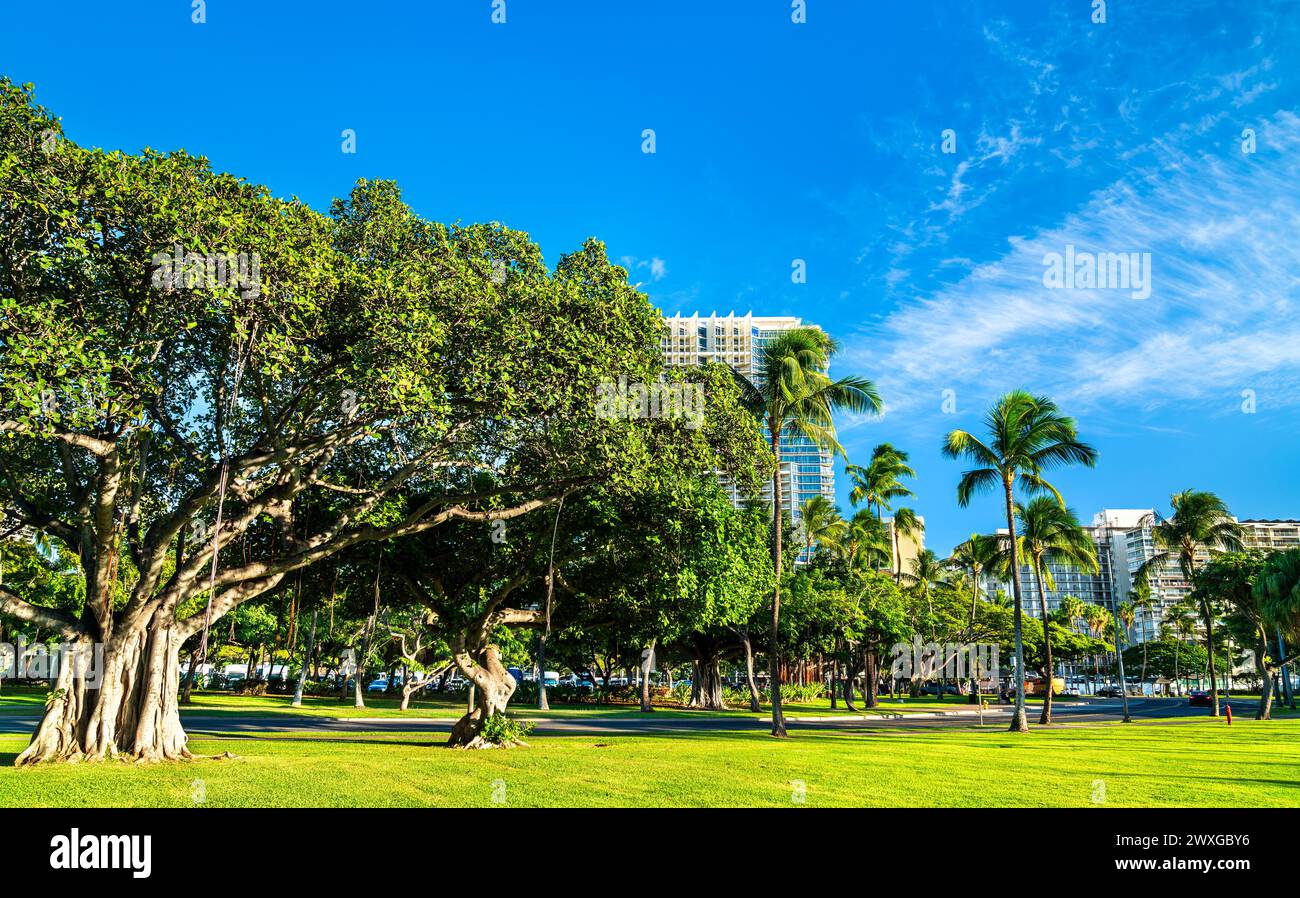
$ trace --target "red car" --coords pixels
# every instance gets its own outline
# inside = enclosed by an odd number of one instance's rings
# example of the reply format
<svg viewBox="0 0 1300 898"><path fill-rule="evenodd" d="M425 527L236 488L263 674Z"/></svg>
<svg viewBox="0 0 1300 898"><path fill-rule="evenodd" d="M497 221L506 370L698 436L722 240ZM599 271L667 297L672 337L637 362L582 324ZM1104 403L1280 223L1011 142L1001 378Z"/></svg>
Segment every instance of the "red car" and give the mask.
<svg viewBox="0 0 1300 898"><path fill-rule="evenodd" d="M1209 693L1204 691L1194 691L1189 693L1189 707L1211 707L1211 698Z"/></svg>

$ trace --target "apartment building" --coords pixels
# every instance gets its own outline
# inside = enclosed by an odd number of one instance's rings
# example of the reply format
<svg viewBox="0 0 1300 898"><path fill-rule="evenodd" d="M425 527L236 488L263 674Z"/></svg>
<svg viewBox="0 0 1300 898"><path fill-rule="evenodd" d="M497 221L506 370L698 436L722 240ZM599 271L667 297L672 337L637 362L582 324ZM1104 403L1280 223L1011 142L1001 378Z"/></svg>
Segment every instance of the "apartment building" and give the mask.
<svg viewBox="0 0 1300 898"><path fill-rule="evenodd" d="M808 326L800 318L756 316L752 313L719 315L715 312L708 315L694 314L665 317L661 344L666 364L674 366L704 365L713 362L726 364L758 386L762 385L760 366L762 348L782 331ZM797 522L799 505L819 494L834 502L834 467L832 454L801 435L783 434L780 439L782 502L784 516ZM735 504L742 500L735 486L724 477L721 481ZM762 498L770 504L773 500L771 483L763 486ZM771 440L765 426L764 436Z"/></svg>
<svg viewBox="0 0 1300 898"><path fill-rule="evenodd" d="M1095 574L1048 563L1056 586L1047 592L1049 614L1056 610L1066 595L1107 608L1112 612L1122 604L1134 601L1134 584L1138 570L1158 553L1151 530L1156 522L1154 508L1139 509L1104 509L1093 516L1092 524L1084 528L1094 542L1100 570ZM1131 643L1157 639L1171 608L1184 602L1192 589L1175 556L1149 571L1150 609L1137 613L1127 637ZM1237 522L1243 527L1243 548L1270 551L1300 547L1300 520L1247 520ZM1021 587L1026 613L1036 617L1041 615L1036 582L1028 566L1022 566ZM987 588L1010 591L1010 584L988 575L985 581ZM1208 562L1212 555L1203 549L1194 556L1197 565Z"/></svg>

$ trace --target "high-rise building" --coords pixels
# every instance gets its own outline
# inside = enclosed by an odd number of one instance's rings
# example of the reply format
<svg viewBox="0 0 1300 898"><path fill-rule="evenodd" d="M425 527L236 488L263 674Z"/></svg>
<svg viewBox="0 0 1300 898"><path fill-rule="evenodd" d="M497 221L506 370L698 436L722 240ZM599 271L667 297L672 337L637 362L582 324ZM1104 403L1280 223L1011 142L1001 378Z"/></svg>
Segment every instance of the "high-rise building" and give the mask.
<svg viewBox="0 0 1300 898"><path fill-rule="evenodd" d="M1056 587L1047 591L1049 613L1057 610L1064 596L1074 596L1086 602L1103 606L1113 613L1121 605L1135 600L1135 581L1140 568L1158 554L1152 532L1156 521L1154 509L1105 509L1094 515L1092 524L1084 528L1094 542L1100 569L1098 573L1084 572L1054 563L1048 563ZM1169 558L1149 571L1150 607L1137 613L1127 636L1130 641L1138 642L1157 639L1172 607L1185 602L1192 590L1175 553L1171 553ZM1300 520L1241 520L1244 548L1271 551L1300 547ZM1041 615L1036 582L1028 565L1022 565L1021 588L1026 613L1036 617ZM1010 584L992 575L985 575L986 588L1011 591ZM1197 552L1194 561L1198 566L1209 561L1213 555L1203 549Z"/></svg>
<svg viewBox="0 0 1300 898"><path fill-rule="evenodd" d="M733 312L724 316L716 314L665 317L661 344L666 364L674 366L702 365L711 362L727 364L757 386L762 386L762 374L759 368L762 348L781 332L800 327L813 327L797 317L764 317L751 314L737 315ZM780 439L782 500L783 513L789 520L798 521L798 507L808 499L820 495L834 502L834 467L831 452L802 435L782 434ZM721 481L735 504L743 500L732 483L722 476ZM761 496L769 505L773 500L771 483L765 483ZM771 440L764 425L764 437Z"/></svg>
<svg viewBox="0 0 1300 898"><path fill-rule="evenodd" d="M1243 546L1247 549L1259 549L1267 551L1275 551L1300 548L1300 520L1292 519L1249 519L1238 521L1243 529Z"/></svg>
<svg viewBox="0 0 1300 898"><path fill-rule="evenodd" d="M895 519L891 517L884 519L884 523L888 526L892 556L894 553L895 538L897 540L897 558L893 559L891 566L891 571L909 575L913 569L913 563L924 550L924 516L917 515L917 521L920 527L916 533L910 534L905 531L900 531L895 537Z"/></svg>
<svg viewBox="0 0 1300 898"><path fill-rule="evenodd" d="M1066 596L1077 598L1086 603L1098 605L1112 612L1116 606L1116 583L1112 534L1106 526L1096 524L1082 527L1091 540L1097 557L1098 571L1087 570L1048 559L1044 563L1046 579L1050 578L1051 586L1043 585L1049 614L1058 610ZM1041 617L1042 602L1039 595L1040 586L1030 563L1021 557L1021 590L1024 612L1036 618ZM986 572L983 577L983 585L987 595L999 589L1009 595L1013 594L1010 580L1003 580L991 572ZM1004 538L1008 530L1000 527L997 533Z"/></svg>

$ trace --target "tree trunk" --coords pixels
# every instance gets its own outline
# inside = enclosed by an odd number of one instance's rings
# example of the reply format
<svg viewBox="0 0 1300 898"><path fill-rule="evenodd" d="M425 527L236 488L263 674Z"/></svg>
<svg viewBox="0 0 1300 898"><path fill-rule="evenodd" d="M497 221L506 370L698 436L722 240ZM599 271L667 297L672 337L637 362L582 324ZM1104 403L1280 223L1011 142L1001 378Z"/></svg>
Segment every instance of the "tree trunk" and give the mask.
<svg viewBox="0 0 1300 898"><path fill-rule="evenodd" d="M457 667L474 686L474 707L458 720L447 743L448 748L481 749L506 747L483 738L482 732L488 720L498 714L503 714L516 687L515 680L500 662L500 652L496 645L487 645L475 660L462 646L454 654Z"/></svg>
<svg viewBox="0 0 1300 898"><path fill-rule="evenodd" d="M549 705L545 680L546 668L546 647L547 635L544 631L538 637L537 661L538 667L538 674L537 681L538 687L537 710L549 710ZM609 685L606 678L606 687Z"/></svg>
<svg viewBox="0 0 1300 898"><path fill-rule="evenodd" d="M184 639L170 627L144 625L112 635L104 649L102 677L93 688L84 676L77 676L74 664L62 664L50 701L29 746L15 759L15 767L46 761L127 757L143 761L191 759L179 715L178 696L180 685L179 648ZM77 643L91 649L89 639Z"/></svg>
<svg viewBox="0 0 1300 898"><path fill-rule="evenodd" d="M642 652L640 668L640 712L649 713L653 711L650 686L650 674L654 667L656 639L652 639L646 649Z"/></svg>
<svg viewBox="0 0 1300 898"><path fill-rule="evenodd" d="M979 568L973 565L972 572L972 600L969 624L971 637L973 637L979 596ZM979 685L979 678L980 672L972 669L970 681L968 704L980 704Z"/></svg>
<svg viewBox="0 0 1300 898"><path fill-rule="evenodd" d="M1280 696L1289 706L1294 711L1296 707L1295 691L1291 681L1290 665L1284 663L1279 665L1279 671L1281 690ZM1279 627L1276 632L1279 662L1288 658L1285 642Z"/></svg>
<svg viewBox="0 0 1300 898"><path fill-rule="evenodd" d="M1037 588L1040 600L1040 612L1042 616L1042 621L1044 640L1044 670L1045 688L1043 706L1039 721L1040 725L1050 724L1051 719L1053 684L1054 675L1047 603L1045 593L1045 585L1042 573L1041 558L1035 555L1033 562Z"/></svg>
<svg viewBox="0 0 1300 898"><path fill-rule="evenodd" d="M868 648L864 654L864 678L863 691L865 708L874 709L878 704L878 678L876 654Z"/></svg>
<svg viewBox="0 0 1300 898"><path fill-rule="evenodd" d="M693 675L689 707L710 710L727 710L723 699L719 657L717 653L697 647L694 652L693 665Z"/></svg>
<svg viewBox="0 0 1300 898"><path fill-rule="evenodd" d="M750 700L750 712L761 712L760 694L755 681L754 672L754 662L752 644L748 629L744 629L739 633L745 656L746 681Z"/></svg>
<svg viewBox="0 0 1300 898"><path fill-rule="evenodd" d="M1208 602L1202 601L1202 608L1203 618L1206 629L1206 642L1210 675L1211 709L1211 716L1219 717L1219 699L1216 662L1213 643L1212 614Z"/></svg>
<svg viewBox="0 0 1300 898"><path fill-rule="evenodd" d="M1147 645L1150 627L1144 629L1143 635L1143 659L1140 680L1140 686L1145 696L1145 684L1147 665L1148 662L1147 655L1148 646Z"/></svg>
<svg viewBox="0 0 1300 898"><path fill-rule="evenodd" d="M837 699L839 688L839 653L842 647L837 643L835 653L832 657L829 689L830 707L833 711L837 709Z"/></svg>
<svg viewBox="0 0 1300 898"><path fill-rule="evenodd" d="M307 643L299 676L296 683L292 703L292 707L301 707L306 678L314 647L314 639L316 627L318 610L313 608L313 615Z"/></svg>
<svg viewBox="0 0 1300 898"><path fill-rule="evenodd" d="M1005 510L1008 524L1010 564L1014 601L1014 648L1016 687L1015 709L1010 727L1011 732L1028 732L1026 714L1024 684L1024 657L1022 629L1022 596L1020 584L1018 549L1015 534L1015 520L1013 490L1013 480L1004 479Z"/></svg>
<svg viewBox="0 0 1300 898"><path fill-rule="evenodd" d="M851 649L847 654L843 672L844 700L846 709L854 713L859 713L854 703L854 682L857 676L858 662L858 652Z"/></svg>
<svg viewBox="0 0 1300 898"><path fill-rule="evenodd" d="M354 680L354 708L361 709L365 707L363 678L363 668L359 665Z"/></svg>
<svg viewBox="0 0 1300 898"><path fill-rule="evenodd" d="M774 528L773 555L775 576L770 639L768 650L769 670L772 711L771 735L784 738L787 734L782 711L779 639L779 623L782 570L782 502L779 437L783 422L769 420L771 447L776 465L773 477L773 524Z"/></svg>
<svg viewBox="0 0 1300 898"><path fill-rule="evenodd" d="M1257 707L1256 720L1270 720L1273 695L1272 671L1265 661L1268 651L1268 640L1266 634L1261 634L1261 638L1255 650L1255 658L1257 670L1261 677L1261 697Z"/></svg>

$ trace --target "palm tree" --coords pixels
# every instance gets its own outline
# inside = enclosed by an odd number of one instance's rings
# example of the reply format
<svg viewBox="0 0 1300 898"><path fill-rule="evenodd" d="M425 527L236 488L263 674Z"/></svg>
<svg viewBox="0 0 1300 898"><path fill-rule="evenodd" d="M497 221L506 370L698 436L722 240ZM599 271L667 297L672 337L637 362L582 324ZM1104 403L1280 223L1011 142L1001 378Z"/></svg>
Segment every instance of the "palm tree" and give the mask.
<svg viewBox="0 0 1300 898"><path fill-rule="evenodd" d="M1170 607L1165 615L1165 628L1171 631L1176 641L1174 682L1176 689L1180 683L1179 666L1183 644L1194 636L1196 612L1195 608L1184 601Z"/></svg>
<svg viewBox="0 0 1300 898"><path fill-rule="evenodd" d="M1272 554L1259 574L1253 589L1261 601L1261 606L1267 620L1278 628L1290 631L1292 638L1300 633L1300 548Z"/></svg>
<svg viewBox="0 0 1300 898"><path fill-rule="evenodd" d="M1071 595L1066 595L1061 599L1060 606L1061 610L1072 627L1078 621L1083 619L1085 604L1082 600L1075 596Z"/></svg>
<svg viewBox="0 0 1300 898"><path fill-rule="evenodd" d="M924 531L924 526L915 511L909 508L901 507L894 514L891 528L893 541L892 566L894 570L896 584L901 582L902 566L900 543L900 535L913 539Z"/></svg>
<svg viewBox="0 0 1300 898"><path fill-rule="evenodd" d="M1149 623L1152 619L1154 602L1149 584L1145 583L1135 588L1133 594L1133 605L1136 615L1144 616ZM1148 657L1148 644L1149 627L1143 629L1141 634L1142 640L1143 658L1140 679L1140 684L1144 694Z"/></svg>
<svg viewBox="0 0 1300 898"><path fill-rule="evenodd" d="M976 616L981 592L981 577L984 571L995 566L1002 552L1002 541L995 535L985 535L972 533L968 540L955 547L952 555L945 563L958 568L964 572L970 574L972 591L970 613L968 624L967 639L974 637ZM976 672L972 671L969 703L979 704L979 685Z"/></svg>
<svg viewBox="0 0 1300 898"><path fill-rule="evenodd" d="M1232 518L1225 503L1214 493L1189 489L1171 496L1172 516L1165 518L1154 512L1142 523L1150 529L1156 552L1139 567L1134 579L1136 585L1149 585L1151 573L1160 570L1176 559L1182 574L1189 586L1194 584L1196 555L1200 552L1212 554L1241 548L1242 528ZM1207 594L1200 602L1206 642L1210 674L1212 716L1219 717L1219 703L1213 635L1213 610Z"/></svg>
<svg viewBox="0 0 1300 898"><path fill-rule="evenodd" d="M1016 511L1021 523L1018 541L1034 576L1040 604L1040 611L1044 632L1044 674L1046 681L1045 695L1039 722L1042 726L1051 722L1053 668L1049 619L1046 592L1056 587L1051 574L1044 564L1048 561L1063 566L1095 572L1099 570L1094 546L1071 509L1064 507L1053 497L1041 496L1024 505L1017 502Z"/></svg>
<svg viewBox="0 0 1300 898"><path fill-rule="evenodd" d="M802 435L817 445L843 455L843 448L837 440L832 417L833 410L879 413L883 405L875 386L865 378L851 376L832 381L827 373L831 357L838 351L838 343L818 328L795 328L780 333L762 348L758 362L758 392L762 399L763 416L775 462L773 477L773 534L772 547L775 575L769 655L769 670L772 695L772 736L786 736L780 694L779 622L782 569L782 521L783 509L780 443L781 435Z"/></svg>
<svg viewBox="0 0 1300 898"><path fill-rule="evenodd" d="M891 509L893 500L904 497L914 497L914 493L902 485L900 477L915 477L915 472L907 463L909 455L886 442L874 447L871 460L867 466L847 465L846 470L854 485L849 500L856 506L865 502L869 511L874 508L878 519L882 516L882 511Z"/></svg>
<svg viewBox="0 0 1300 898"><path fill-rule="evenodd" d="M834 546L842 537L848 524L842 519L838 510L828 498L818 495L806 500L799 508L799 516L805 539L805 549L810 555L814 544L829 547Z"/></svg>
<svg viewBox="0 0 1300 898"><path fill-rule="evenodd" d="M998 536L972 533L968 540L955 547L952 556L945 562L960 569L971 576L972 599L970 621L970 625L973 629L981 589L981 576L985 571L995 567L1002 553L1002 541Z"/></svg>
<svg viewBox="0 0 1300 898"><path fill-rule="evenodd" d="M943 447L944 454L951 458L965 458L977 466L963 473L957 488L959 505L966 508L974 494L1001 486L1008 533L1015 533L1014 489L1018 484L1029 493L1050 492L1060 501L1059 493L1043 478L1043 472L1054 467L1071 464L1095 465L1096 450L1079 441L1074 420L1062 414L1051 399L1018 390L1004 395L984 418L990 437L987 444L964 430L954 430L948 434ZM1014 539L1008 539L1009 567L1013 587L1016 679L1016 709L1011 726L1012 731L1024 732L1028 730L1025 712L1022 618L1023 612L1019 573L1018 548Z"/></svg>
<svg viewBox="0 0 1300 898"><path fill-rule="evenodd" d="M1102 639L1112 619L1110 612L1102 606L1094 604L1085 604L1083 611L1082 618L1087 626L1089 633L1094 639ZM1100 681L1099 659L1095 652L1093 656L1094 668L1094 682Z"/></svg>
<svg viewBox="0 0 1300 898"><path fill-rule="evenodd" d="M911 571L902 575L911 585L915 592L930 605L932 589L947 578L947 570L943 561L931 550L925 549L911 560ZM931 616L933 624L932 604L931 606Z"/></svg>
<svg viewBox="0 0 1300 898"><path fill-rule="evenodd" d="M943 561L931 550L925 549L911 560L911 571L902 575L909 582L911 590L925 603L930 623L932 641L937 639L936 621L932 599L933 588L946 579L948 572ZM913 673L911 689L913 697L917 696L920 686L919 671ZM939 695L940 701L944 697L941 689Z"/></svg>
<svg viewBox="0 0 1300 898"><path fill-rule="evenodd" d="M1300 635L1300 548L1272 553L1257 577L1254 588L1266 624L1274 626L1279 657L1278 662L1284 688L1281 698L1288 701L1293 710L1295 707L1295 692L1291 685L1290 664L1294 662L1295 652L1289 658L1283 634L1285 629L1293 646Z"/></svg>
<svg viewBox="0 0 1300 898"><path fill-rule="evenodd" d="M890 545L889 536L883 525L866 510L860 510L850 521L846 522L846 528L833 548L835 552L847 562L851 570L869 570L883 566L890 559Z"/></svg>
<svg viewBox="0 0 1300 898"><path fill-rule="evenodd" d="M1120 604L1116 610L1115 621L1115 652L1119 683L1123 708L1123 723L1131 723L1128 699L1128 692L1123 655L1123 645L1127 640L1127 635L1134 622L1136 613L1134 604L1130 602L1125 602ZM1122 633L1119 625L1123 621L1124 629Z"/></svg>

